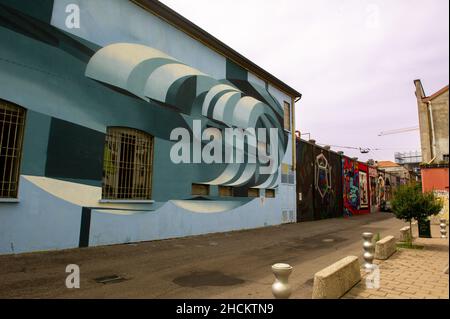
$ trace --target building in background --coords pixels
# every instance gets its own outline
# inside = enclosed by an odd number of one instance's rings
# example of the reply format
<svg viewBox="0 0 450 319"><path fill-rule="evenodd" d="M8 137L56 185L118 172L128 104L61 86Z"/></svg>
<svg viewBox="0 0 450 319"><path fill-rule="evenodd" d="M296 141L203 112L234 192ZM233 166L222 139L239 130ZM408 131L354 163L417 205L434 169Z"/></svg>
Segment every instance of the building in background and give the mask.
<svg viewBox="0 0 450 319"><path fill-rule="evenodd" d="M375 161L375 165L378 169L390 174L390 175L394 176L395 180L395 182L399 185L403 185L408 183L411 179L411 171L410 171L405 167L404 166L391 161Z"/></svg>
<svg viewBox="0 0 450 319"><path fill-rule="evenodd" d="M395 163L396 163L404 167L409 170L412 180L420 181L421 176L420 171L420 165L422 162L422 156L420 152L416 151L411 151L409 152L395 152L394 157L395 155Z"/></svg>
<svg viewBox="0 0 450 319"><path fill-rule="evenodd" d="M414 80L418 109L420 133L422 157L421 173L422 177L422 186L424 191L428 191L433 190L448 193L449 185L449 171L448 173L449 160L449 89L448 85L428 97L424 91L422 84L420 80Z"/></svg>
<svg viewBox="0 0 450 319"><path fill-rule="evenodd" d="M277 225L296 221L295 181L292 171L295 167L294 107L301 94L157 0L120 0L102 1L80 0L0 1L0 119L1 123L0 182L0 254L135 242ZM243 162L214 161L210 164L195 158L200 154L193 150L187 162L177 164L170 155L180 136L171 137L175 129L189 133L188 153L195 136L202 149L207 143L201 132L222 132L228 127L274 129L278 134L278 143L260 142L257 147L267 150L271 145L278 145L275 169L263 174L259 169L263 164L250 162L246 155ZM249 140L242 138L241 150L248 150ZM229 17L218 23L229 23Z"/></svg>
<svg viewBox="0 0 450 319"><path fill-rule="evenodd" d="M423 162L428 164L439 163L448 163L449 159L449 89L448 85L428 97L424 91L422 84L420 80L414 80L416 90L416 94L418 109L421 147L422 158Z"/></svg>
<svg viewBox="0 0 450 319"><path fill-rule="evenodd" d="M444 207L440 214L432 218L432 223L439 223L439 218L444 218L449 219L449 208L448 204L449 198L449 89L448 85L430 96L426 96L420 80L415 80L416 95L418 107L421 145L423 162L421 163L422 191L433 191L444 200Z"/></svg>

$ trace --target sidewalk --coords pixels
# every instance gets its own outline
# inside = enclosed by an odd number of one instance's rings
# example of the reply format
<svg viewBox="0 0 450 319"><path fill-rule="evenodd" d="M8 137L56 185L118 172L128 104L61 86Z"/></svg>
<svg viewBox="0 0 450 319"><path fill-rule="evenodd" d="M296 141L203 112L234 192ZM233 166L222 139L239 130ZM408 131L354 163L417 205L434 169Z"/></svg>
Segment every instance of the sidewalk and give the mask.
<svg viewBox="0 0 450 319"><path fill-rule="evenodd" d="M415 238L414 245L423 245L425 249L400 249L387 260L383 261L376 260L375 263L379 266L380 272L380 288L376 289L372 289L366 288L364 270L362 273L363 279L342 298L347 299L449 299L449 275L444 273L449 261L449 240L439 238L439 227L432 226L432 230L434 238L427 239L423 238Z"/></svg>

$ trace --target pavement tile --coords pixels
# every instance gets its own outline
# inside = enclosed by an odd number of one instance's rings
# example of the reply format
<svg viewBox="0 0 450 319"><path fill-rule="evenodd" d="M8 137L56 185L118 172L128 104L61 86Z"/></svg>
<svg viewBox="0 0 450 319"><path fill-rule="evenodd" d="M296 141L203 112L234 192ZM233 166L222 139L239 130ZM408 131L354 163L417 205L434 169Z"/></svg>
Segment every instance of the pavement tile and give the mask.
<svg viewBox="0 0 450 319"><path fill-rule="evenodd" d="M444 270L448 263L449 254L448 247L448 240L443 240L439 238L424 239L420 238L417 243L426 247L422 250L401 249L389 259L384 261L376 261L380 268L380 288L375 290L371 289L360 290L362 286L357 287L357 297L361 297L373 299L387 298L390 299L403 299L407 298L422 299L449 299L449 278L447 274L444 274ZM348 296L352 296L351 291Z"/></svg>

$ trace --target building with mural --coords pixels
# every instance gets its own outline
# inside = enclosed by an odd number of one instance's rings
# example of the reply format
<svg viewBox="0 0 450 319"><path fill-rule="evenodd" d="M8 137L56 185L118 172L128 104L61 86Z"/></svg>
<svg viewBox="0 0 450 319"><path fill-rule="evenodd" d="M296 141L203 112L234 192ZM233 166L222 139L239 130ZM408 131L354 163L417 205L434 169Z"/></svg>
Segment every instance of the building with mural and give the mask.
<svg viewBox="0 0 450 319"><path fill-rule="evenodd" d="M405 182L399 175L397 171L392 172L380 166L376 162L371 160L366 163L361 162L354 158L346 157L343 152L335 152L328 146L318 146L314 140L305 141L297 135L296 146L297 179L296 183L297 191L297 221L299 222L338 217L348 217L390 210L390 203L394 190Z"/></svg>
<svg viewBox="0 0 450 319"><path fill-rule="evenodd" d="M341 217L343 213L342 180L342 169L341 154L333 151L328 147L320 147L313 140L307 141L298 138L296 143L297 145L296 155L297 171L297 179L296 183L297 189L297 222L325 219L326 218Z"/></svg>
<svg viewBox="0 0 450 319"><path fill-rule="evenodd" d="M1 129L0 254L144 241L276 225L296 221L294 112L300 93L158 1L144 0L125 1L55 0L27 1L0 0L0 113ZM314 175L320 185L317 191L325 198L334 184L332 166L339 162L316 153L318 168Z"/></svg>
<svg viewBox="0 0 450 319"><path fill-rule="evenodd" d="M380 170L390 173L393 177L391 178L395 184L403 185L407 184L410 180L414 180L411 175L413 174L405 167L404 166L394 162L390 161L376 161L375 166Z"/></svg>

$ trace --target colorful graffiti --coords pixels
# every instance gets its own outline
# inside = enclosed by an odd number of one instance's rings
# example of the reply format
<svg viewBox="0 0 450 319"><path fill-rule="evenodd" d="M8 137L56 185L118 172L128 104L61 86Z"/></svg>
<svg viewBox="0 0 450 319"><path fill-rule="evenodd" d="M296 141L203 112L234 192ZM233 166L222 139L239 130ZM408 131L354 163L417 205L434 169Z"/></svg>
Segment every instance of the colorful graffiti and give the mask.
<svg viewBox="0 0 450 319"><path fill-rule="evenodd" d="M343 189L343 196L344 216L351 216L357 214L369 213L369 201L368 178L368 166L355 160L343 156L342 160L343 170L342 168Z"/></svg>
<svg viewBox="0 0 450 319"><path fill-rule="evenodd" d="M360 208L368 208L369 206L368 186L367 179L368 181L367 173L366 173L362 171L359 172L360 176L360 182L359 186L360 196Z"/></svg>
<svg viewBox="0 0 450 319"><path fill-rule="evenodd" d="M356 160L303 140L297 138L297 222L315 220L340 216L348 216L372 213L376 213L385 207L387 201L391 199L393 190L399 186L397 176Z"/></svg>
<svg viewBox="0 0 450 319"><path fill-rule="evenodd" d="M301 140L297 140L297 194L298 198L297 205L297 220L302 221L317 220L335 217L342 216L342 189L341 156L338 154L311 143Z"/></svg>
<svg viewBox="0 0 450 319"><path fill-rule="evenodd" d="M380 206L385 199L385 186L384 173L382 173L380 172L378 177L377 188L377 204L380 208Z"/></svg>
<svg viewBox="0 0 450 319"><path fill-rule="evenodd" d="M343 185L344 215L350 216L354 214L358 211L360 206L359 185L359 176L358 163L348 158L344 157L342 160L343 164Z"/></svg>
<svg viewBox="0 0 450 319"><path fill-rule="evenodd" d="M379 207L377 203L377 192L378 176L378 172L376 168L374 167L370 167L370 165L368 169L369 175L369 189L370 197L369 195L370 203L370 208L371 213L373 213L379 211Z"/></svg>
<svg viewBox="0 0 450 319"><path fill-rule="evenodd" d="M326 158L323 154L319 154L316 158L315 169L315 187L322 199L323 199L331 187L331 169Z"/></svg>

